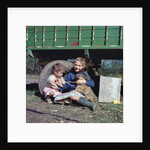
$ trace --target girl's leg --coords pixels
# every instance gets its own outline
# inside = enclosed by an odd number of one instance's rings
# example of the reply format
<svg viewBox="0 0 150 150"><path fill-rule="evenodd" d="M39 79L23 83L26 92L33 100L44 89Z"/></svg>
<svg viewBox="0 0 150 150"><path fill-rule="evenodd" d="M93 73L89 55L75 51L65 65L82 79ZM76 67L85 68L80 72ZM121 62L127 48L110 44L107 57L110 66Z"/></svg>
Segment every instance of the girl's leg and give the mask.
<svg viewBox="0 0 150 150"><path fill-rule="evenodd" d="M78 101L80 97L78 96L70 96L71 99L75 101Z"/></svg>
<svg viewBox="0 0 150 150"><path fill-rule="evenodd" d="M53 103L51 98L53 97L54 93L52 90L47 96L46 101L49 103Z"/></svg>
<svg viewBox="0 0 150 150"><path fill-rule="evenodd" d="M48 96L51 97L55 94L53 93L55 92L51 91Z"/></svg>
<svg viewBox="0 0 150 150"><path fill-rule="evenodd" d="M71 96L70 98L75 101L76 101L80 104L84 106L88 107L93 111L95 111L97 108L97 104L95 104L87 100L83 97Z"/></svg>

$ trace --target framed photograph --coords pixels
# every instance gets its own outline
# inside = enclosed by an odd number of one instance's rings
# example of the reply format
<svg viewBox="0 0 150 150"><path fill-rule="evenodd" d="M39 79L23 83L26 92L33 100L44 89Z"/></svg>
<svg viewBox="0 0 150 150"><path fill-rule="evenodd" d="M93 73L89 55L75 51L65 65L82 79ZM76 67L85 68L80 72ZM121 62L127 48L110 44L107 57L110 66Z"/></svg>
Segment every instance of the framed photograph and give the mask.
<svg viewBox="0 0 150 150"><path fill-rule="evenodd" d="M27 95L26 99L27 113L27 123L41 123L46 121L46 123L98 123L123 123L123 26L26 26L26 38L27 56L26 60L27 78ZM61 79L64 78L66 82L61 87L54 83L53 79ZM39 108L36 112L47 114L45 119L38 114L38 119L34 106L38 104ZM57 70L64 73L64 75L58 75ZM49 107L49 111L44 112L44 108L46 108ZM86 107L90 108L92 110L83 110ZM85 84L77 83L85 80ZM74 107L75 104L82 106L83 107ZM80 100L80 96L85 97L85 99ZM63 70L63 65L67 70L67 72ZM31 114L31 111L34 112L34 118ZM61 108L59 104L65 104ZM116 101L119 105L114 105ZM80 75L79 79L75 77ZM38 83L34 83L36 79ZM83 79L80 79L82 74ZM38 96L33 98L33 95ZM62 67L62 70L58 67ZM36 102L35 99L39 99ZM83 104L79 101L83 101ZM95 111L93 114L91 111Z"/></svg>
<svg viewBox="0 0 150 150"><path fill-rule="evenodd" d="M8 99L8 142L81 142L90 143L113 142L143 142L142 121L143 112L142 107L142 45L142 25L143 7L133 8L45 8L40 8L8 8ZM56 95L48 101L44 94L44 89L47 83L52 68L56 61L64 65L68 69L74 68L77 57L82 57L88 65L88 70L84 70L95 84L91 88L94 94L97 98L98 111L93 111L93 101L89 100L90 104L82 105L78 104L79 99L76 101L63 101L63 105L57 101L63 92ZM71 83L73 80L67 81L63 85L67 82ZM54 80L55 84L59 80ZM107 92L109 88L111 92ZM85 94L81 93L86 98ZM81 70L85 69L85 66ZM77 80L74 82L77 84ZM101 91L100 89L106 89Z"/></svg>

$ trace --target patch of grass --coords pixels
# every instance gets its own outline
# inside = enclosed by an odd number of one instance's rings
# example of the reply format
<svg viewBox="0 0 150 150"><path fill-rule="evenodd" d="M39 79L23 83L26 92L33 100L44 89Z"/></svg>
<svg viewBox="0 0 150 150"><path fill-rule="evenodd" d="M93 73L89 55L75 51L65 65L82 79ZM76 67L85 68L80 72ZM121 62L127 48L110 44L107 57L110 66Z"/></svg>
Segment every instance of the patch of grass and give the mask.
<svg viewBox="0 0 150 150"><path fill-rule="evenodd" d="M115 111L116 109L116 111L119 110L117 111L123 110L123 104L117 104L109 103L105 103L102 105L102 109L105 110Z"/></svg>
<svg viewBox="0 0 150 150"><path fill-rule="evenodd" d="M39 79L39 76L38 75L28 74L26 76L27 79Z"/></svg>
<svg viewBox="0 0 150 150"><path fill-rule="evenodd" d="M28 91L27 89L26 94L29 95L35 95L35 91L29 91L31 90Z"/></svg>
<svg viewBox="0 0 150 150"><path fill-rule="evenodd" d="M113 123L117 123L118 122L122 123L123 121L123 104L119 104L107 103L102 103L100 104L101 108L100 115L101 116L97 117L97 122Z"/></svg>
<svg viewBox="0 0 150 150"><path fill-rule="evenodd" d="M27 94L26 96L26 100L31 103L36 102L37 102L41 101L40 97L33 95L29 95Z"/></svg>

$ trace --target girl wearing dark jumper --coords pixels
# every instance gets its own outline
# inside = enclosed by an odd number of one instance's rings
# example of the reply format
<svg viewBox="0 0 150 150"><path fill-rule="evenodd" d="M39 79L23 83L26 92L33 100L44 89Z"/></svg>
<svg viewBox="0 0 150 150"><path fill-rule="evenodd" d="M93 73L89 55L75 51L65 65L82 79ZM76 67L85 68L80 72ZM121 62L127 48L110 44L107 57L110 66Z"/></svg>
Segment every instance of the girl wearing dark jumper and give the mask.
<svg viewBox="0 0 150 150"><path fill-rule="evenodd" d="M83 83L87 85L87 86L94 87L95 85L94 81L91 79L87 72L86 70L85 72L86 67L86 63L85 58L79 57L75 59L74 65L72 69L68 74L65 80L66 80L66 83L62 84L57 80L55 81L58 86L59 86L59 90L61 91L65 90L65 91L67 90L69 92L75 90L77 85L82 84L83 84ZM92 110L95 111L97 107L97 105L87 100L84 97L72 96L70 98L75 101L76 101L80 104L84 106L88 107ZM84 74L89 80L80 79L76 81L76 80L75 76L78 74Z"/></svg>

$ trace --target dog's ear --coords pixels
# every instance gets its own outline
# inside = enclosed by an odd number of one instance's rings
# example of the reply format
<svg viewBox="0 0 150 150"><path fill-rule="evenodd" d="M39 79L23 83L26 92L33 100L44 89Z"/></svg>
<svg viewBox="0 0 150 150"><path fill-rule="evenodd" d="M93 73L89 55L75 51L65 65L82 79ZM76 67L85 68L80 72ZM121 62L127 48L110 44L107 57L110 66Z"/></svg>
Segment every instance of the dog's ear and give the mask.
<svg viewBox="0 0 150 150"><path fill-rule="evenodd" d="M86 80L90 81L89 80L89 78L85 76Z"/></svg>
<svg viewBox="0 0 150 150"><path fill-rule="evenodd" d="M84 80L88 80L89 82L89 78L84 75L81 75L81 76Z"/></svg>

